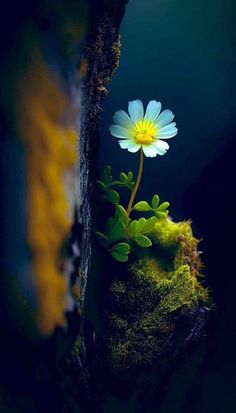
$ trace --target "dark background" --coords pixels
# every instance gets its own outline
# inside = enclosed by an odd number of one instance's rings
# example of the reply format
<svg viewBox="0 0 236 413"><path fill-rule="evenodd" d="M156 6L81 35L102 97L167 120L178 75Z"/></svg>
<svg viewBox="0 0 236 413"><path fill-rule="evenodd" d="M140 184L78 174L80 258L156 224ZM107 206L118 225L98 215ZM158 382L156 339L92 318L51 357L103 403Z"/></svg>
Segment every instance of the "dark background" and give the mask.
<svg viewBox="0 0 236 413"><path fill-rule="evenodd" d="M99 167L110 163L116 173L137 169L138 155L120 149L116 139L109 135L108 129L115 111L121 109L127 110L128 100L139 98L146 104L153 99L160 100L165 108L169 108L175 113L179 134L168 142L171 148L165 156L145 159L143 186L138 196L150 198L153 193L158 193L162 200L171 202L170 214L175 221L192 218L195 235L203 240L199 247L203 254L207 283L216 303L216 310L208 327L206 339L179 370L169 389L164 403L157 413L236 413L236 380L235 376L236 358L236 281L235 260L236 216L235 166L236 160L235 124L234 117L236 106L235 94L236 44L235 16L236 6L233 0L200 0L196 2L184 0L130 0L121 30L123 44L120 67L113 79L108 97L105 102L103 117L100 127L101 138Z"/></svg>

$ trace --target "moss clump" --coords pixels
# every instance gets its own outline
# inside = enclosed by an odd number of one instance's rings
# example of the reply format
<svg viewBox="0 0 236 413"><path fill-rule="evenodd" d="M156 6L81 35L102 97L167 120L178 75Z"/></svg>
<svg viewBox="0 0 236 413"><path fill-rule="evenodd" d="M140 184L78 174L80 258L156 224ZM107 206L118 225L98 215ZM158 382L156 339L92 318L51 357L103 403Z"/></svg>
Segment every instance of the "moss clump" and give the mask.
<svg viewBox="0 0 236 413"><path fill-rule="evenodd" d="M202 264L197 249L199 242L200 241L193 236L191 225L191 221L185 221L177 223L166 217L156 223L151 235L153 243L159 251L159 260L165 256L169 259L171 264L175 269L184 264L189 265L192 274L197 277L202 269Z"/></svg>
<svg viewBox="0 0 236 413"><path fill-rule="evenodd" d="M208 302L208 292L200 283L198 279L199 272L202 266L197 251L198 240L193 236L190 222L173 223L170 219L166 218L157 223L151 234L153 245L148 256L136 258L129 267L129 271L120 278L112 280L109 291L109 310L107 310L109 325L109 337L107 345L110 367L114 372L119 373L143 367L151 364L170 349L177 338L179 322L183 321L181 329L183 330L183 324L188 318L192 308Z"/></svg>

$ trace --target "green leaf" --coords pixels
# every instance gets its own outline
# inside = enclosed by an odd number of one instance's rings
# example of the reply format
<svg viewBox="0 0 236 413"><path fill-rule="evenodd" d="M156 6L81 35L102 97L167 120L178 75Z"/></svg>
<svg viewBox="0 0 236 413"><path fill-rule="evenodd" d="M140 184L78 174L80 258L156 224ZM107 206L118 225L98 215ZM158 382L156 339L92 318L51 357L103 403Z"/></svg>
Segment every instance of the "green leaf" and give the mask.
<svg viewBox="0 0 236 413"><path fill-rule="evenodd" d="M95 234L104 241L107 241L108 239L106 235L98 231L96 231Z"/></svg>
<svg viewBox="0 0 236 413"><path fill-rule="evenodd" d="M110 184L113 186L124 186L124 185L121 181L115 180Z"/></svg>
<svg viewBox="0 0 236 413"><path fill-rule="evenodd" d="M112 169L110 165L108 165L103 169L110 175L111 175L111 171Z"/></svg>
<svg viewBox="0 0 236 413"><path fill-rule="evenodd" d="M128 172L127 177L128 179L127 180L130 184L132 181L133 177L133 173L132 172Z"/></svg>
<svg viewBox="0 0 236 413"><path fill-rule="evenodd" d="M169 202L165 202L161 204L157 209L157 211L165 211L170 205L170 203Z"/></svg>
<svg viewBox="0 0 236 413"><path fill-rule="evenodd" d="M146 220L146 222L143 228L142 229L142 234L147 233L152 231L157 221L157 218L154 216Z"/></svg>
<svg viewBox="0 0 236 413"><path fill-rule="evenodd" d="M152 209L149 204L145 201L141 201L137 203L136 203L133 208L136 211L142 212L146 212L152 210Z"/></svg>
<svg viewBox="0 0 236 413"><path fill-rule="evenodd" d="M126 211L122 205L116 205L116 209L117 215L119 218L125 222L127 221L128 216Z"/></svg>
<svg viewBox="0 0 236 413"><path fill-rule="evenodd" d="M158 195L154 195L152 199L151 204L153 209L156 209L159 204L159 202L160 200Z"/></svg>
<svg viewBox="0 0 236 413"><path fill-rule="evenodd" d="M108 175L106 171L104 169L101 174L102 181L103 181L105 185L108 185L110 183Z"/></svg>
<svg viewBox="0 0 236 413"><path fill-rule="evenodd" d="M167 212L155 211L155 217L159 218L163 218L166 217L167 214L165 213Z"/></svg>
<svg viewBox="0 0 236 413"><path fill-rule="evenodd" d="M128 255L130 252L130 248L129 244L121 242L113 246L110 251L113 258L118 261L121 262L127 262L128 260Z"/></svg>
<svg viewBox="0 0 236 413"><path fill-rule="evenodd" d="M137 227L138 221L136 220L132 220L134 221L131 221L128 227L128 231L130 236L133 237L137 234Z"/></svg>
<svg viewBox="0 0 236 413"><path fill-rule="evenodd" d="M120 196L118 192L114 190L110 189L107 192L107 198L108 200L116 205L117 204L119 204L120 198Z"/></svg>
<svg viewBox="0 0 236 413"><path fill-rule="evenodd" d="M127 262L128 260L128 255L126 254L124 254L113 252L111 254L114 259L119 262Z"/></svg>
<svg viewBox="0 0 236 413"><path fill-rule="evenodd" d="M124 222L120 219L115 219L110 227L108 238L110 242L116 241L120 239L124 238L125 234L125 226Z"/></svg>
<svg viewBox="0 0 236 413"><path fill-rule="evenodd" d="M132 191L133 185L132 187L132 183L127 182L129 181L123 182L116 180L114 181L113 181L107 186L110 187L116 186L121 187L125 187Z"/></svg>
<svg viewBox="0 0 236 413"><path fill-rule="evenodd" d="M110 166L106 166L102 172L101 175L102 180L106 186L110 184L111 183L113 178L111 174L111 168Z"/></svg>
<svg viewBox="0 0 236 413"><path fill-rule="evenodd" d="M152 246L152 242L151 241L147 236L143 235L137 235L134 239L137 244L141 247L146 248Z"/></svg>
<svg viewBox="0 0 236 413"><path fill-rule="evenodd" d="M143 217L141 218L137 221L137 226L136 233L138 233L142 232L144 226L146 222L146 219Z"/></svg>
<svg viewBox="0 0 236 413"><path fill-rule="evenodd" d="M130 251L130 245L126 243L122 242L119 243L115 245L111 248L111 252L124 253L129 253Z"/></svg>
<svg viewBox="0 0 236 413"><path fill-rule="evenodd" d="M106 191L106 185L104 184L105 183L99 180L96 180L96 182L99 188L103 190L104 191Z"/></svg>
<svg viewBox="0 0 236 413"><path fill-rule="evenodd" d="M122 183L126 183L127 181L127 177L125 173L121 172L120 175L120 180Z"/></svg>

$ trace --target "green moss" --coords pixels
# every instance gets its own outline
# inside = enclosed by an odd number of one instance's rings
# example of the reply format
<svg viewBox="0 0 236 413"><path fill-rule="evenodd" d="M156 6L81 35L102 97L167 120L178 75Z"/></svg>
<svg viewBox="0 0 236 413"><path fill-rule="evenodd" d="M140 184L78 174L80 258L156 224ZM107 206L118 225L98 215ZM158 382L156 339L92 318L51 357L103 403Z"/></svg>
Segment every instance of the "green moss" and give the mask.
<svg viewBox="0 0 236 413"><path fill-rule="evenodd" d="M193 236L191 225L191 221L185 221L177 223L173 222L171 219L166 217L160 220L156 224L151 236L154 244L159 252L159 258L160 263L166 255L172 262L173 268L175 269L184 264L189 265L192 273L197 277L202 268L202 264L197 250L198 242L200 241Z"/></svg>
<svg viewBox="0 0 236 413"><path fill-rule="evenodd" d="M208 291L200 283L198 277L202 266L197 250L198 240L193 236L190 222L173 223L170 219L166 218L157 223L151 235L154 247L150 249L149 256L136 258L130 266L127 274L112 280L109 292L109 297L111 305L108 310L108 317L110 333L107 345L110 366L113 371L121 373L125 371L140 368L151 364L170 349L178 334L178 322L182 317L187 317L191 309L197 305L208 302Z"/></svg>
<svg viewBox="0 0 236 413"><path fill-rule="evenodd" d="M186 221L178 223L173 222L170 218L165 217L158 221L155 226L153 233L154 237L153 238L156 243L161 245L164 248L171 248L176 246L179 242L181 238L185 238L193 243L193 236L191 226L191 221Z"/></svg>
<svg viewBox="0 0 236 413"><path fill-rule="evenodd" d="M132 314L131 319L121 321L119 317L114 315L109 319L114 329L118 324L118 330L116 330L116 334L112 334L108 343L108 354L111 367L113 371L121 373L125 371L147 366L152 364L153 360L163 353L163 349L170 343L173 335L174 328L174 324L165 320L160 315L158 311L151 311L149 312L140 313L139 316Z"/></svg>
<svg viewBox="0 0 236 413"><path fill-rule="evenodd" d="M167 312L171 313L184 306L191 308L198 300L198 290L196 290L196 280L191 274L190 269L188 265L183 265L176 270L170 280L163 280L158 283L158 287L160 298L160 311Z"/></svg>
<svg viewBox="0 0 236 413"><path fill-rule="evenodd" d="M120 330L121 331L127 328L128 328L128 322L124 319L116 315L117 314L112 314L110 318L110 319L112 323L112 324L116 330Z"/></svg>

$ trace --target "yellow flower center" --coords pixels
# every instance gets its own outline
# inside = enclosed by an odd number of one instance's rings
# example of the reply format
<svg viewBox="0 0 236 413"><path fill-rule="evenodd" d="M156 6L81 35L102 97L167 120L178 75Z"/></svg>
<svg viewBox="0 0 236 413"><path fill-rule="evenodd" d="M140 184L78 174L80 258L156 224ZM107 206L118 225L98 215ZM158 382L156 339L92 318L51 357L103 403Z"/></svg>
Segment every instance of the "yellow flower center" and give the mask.
<svg viewBox="0 0 236 413"><path fill-rule="evenodd" d="M143 120L138 121L134 126L134 136L137 143L141 144L150 145L157 137L157 128L153 121L143 119Z"/></svg>
<svg viewBox="0 0 236 413"><path fill-rule="evenodd" d="M140 133L136 135L136 139L137 143L144 144L149 144L153 141L153 137L146 133L141 133L140 135Z"/></svg>

